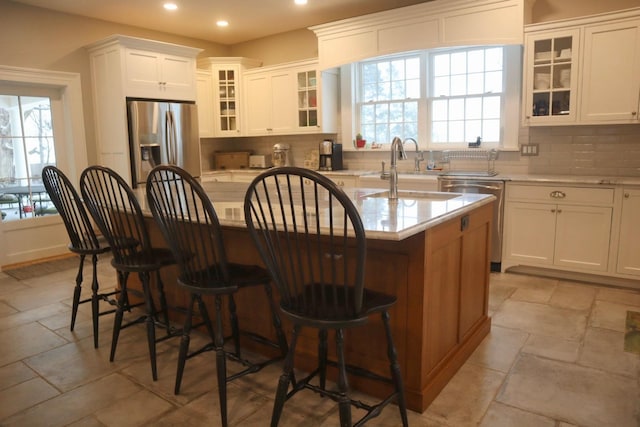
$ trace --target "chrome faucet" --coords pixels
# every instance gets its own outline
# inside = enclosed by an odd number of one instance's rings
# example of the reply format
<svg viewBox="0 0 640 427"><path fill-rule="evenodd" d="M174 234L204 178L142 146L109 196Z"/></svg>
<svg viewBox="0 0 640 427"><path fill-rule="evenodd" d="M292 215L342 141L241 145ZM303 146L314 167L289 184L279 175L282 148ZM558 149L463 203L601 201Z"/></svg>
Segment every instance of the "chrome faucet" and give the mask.
<svg viewBox="0 0 640 427"><path fill-rule="evenodd" d="M418 149L420 148L419 147L417 141L413 138L409 137L404 139L403 144L404 144L408 141L410 141L414 143L416 151L417 154L415 159L414 160L414 171L419 173L420 169L420 162L424 161L424 153Z"/></svg>
<svg viewBox="0 0 640 427"><path fill-rule="evenodd" d="M397 200L398 196L397 187L398 178L397 173L397 161L398 157L402 160L407 159L402 140L398 137L394 137L391 146L391 162L389 175L390 177L390 183L389 200ZM417 148L417 142L416 145Z"/></svg>

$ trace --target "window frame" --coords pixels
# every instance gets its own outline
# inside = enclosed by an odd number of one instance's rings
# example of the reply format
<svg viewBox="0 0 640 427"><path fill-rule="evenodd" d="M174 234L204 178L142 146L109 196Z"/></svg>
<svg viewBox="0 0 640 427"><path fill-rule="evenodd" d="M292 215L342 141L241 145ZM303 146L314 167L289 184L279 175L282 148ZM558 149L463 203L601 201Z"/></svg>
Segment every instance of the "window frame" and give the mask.
<svg viewBox="0 0 640 427"><path fill-rule="evenodd" d="M359 133L360 125L359 109L360 105L359 94L361 85L360 72L360 63L366 62L420 55L421 60L421 76L425 77L421 84L421 96L418 107L418 141L420 150L456 150L468 148L469 141L458 143L435 143L431 141L431 118L430 104L428 96L431 86L432 76L427 71L430 66L430 55L442 52L494 47L489 45L456 47L415 51L379 57L356 63L346 65L341 67L341 88L342 134L345 140L351 139L355 141L355 135ZM502 151L518 151L518 137L520 126L520 122L522 67L522 45L495 45L504 49L503 72L503 90L501 104L500 142L496 143L483 143L480 147L488 149L498 149ZM381 142L377 149L389 150L390 142ZM344 150L356 150L355 144L343 144ZM362 152L379 151L366 148Z"/></svg>

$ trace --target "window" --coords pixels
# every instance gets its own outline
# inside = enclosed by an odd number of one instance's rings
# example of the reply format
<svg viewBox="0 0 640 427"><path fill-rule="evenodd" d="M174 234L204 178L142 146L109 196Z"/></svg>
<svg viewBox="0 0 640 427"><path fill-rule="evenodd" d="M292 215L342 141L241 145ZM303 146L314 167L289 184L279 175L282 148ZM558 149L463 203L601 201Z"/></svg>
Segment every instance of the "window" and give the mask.
<svg viewBox="0 0 640 427"><path fill-rule="evenodd" d="M16 88L12 90L0 90L0 207L4 221L30 218L43 215L56 213L53 204L49 201L41 179L41 173L44 166L56 164L52 111L52 97L47 94L35 95L31 93L27 95L13 94L7 92L24 93L24 89ZM44 89L40 92L55 92Z"/></svg>
<svg viewBox="0 0 640 427"><path fill-rule="evenodd" d="M429 79L431 87L429 99L431 124L431 143L458 143L473 142L479 137L485 142L500 143L500 135L502 111L503 81L503 48L499 47L467 49L430 54L431 79Z"/></svg>
<svg viewBox="0 0 640 427"><path fill-rule="evenodd" d="M419 55L410 57L364 62L360 64L361 90L359 97L360 131L364 139L371 141L390 142L394 136L399 136L403 139L408 137L417 138L418 134L418 106L421 96L421 63Z"/></svg>
<svg viewBox="0 0 640 427"><path fill-rule="evenodd" d="M353 82L355 100L352 117L343 118L348 127L352 122L353 134L360 133L370 143L389 144L395 136L417 139L422 149L452 149L465 148L480 137L482 141L482 147L506 149L517 147L520 100L521 46L481 46L474 47L443 49L399 55L362 62L354 69Z"/></svg>

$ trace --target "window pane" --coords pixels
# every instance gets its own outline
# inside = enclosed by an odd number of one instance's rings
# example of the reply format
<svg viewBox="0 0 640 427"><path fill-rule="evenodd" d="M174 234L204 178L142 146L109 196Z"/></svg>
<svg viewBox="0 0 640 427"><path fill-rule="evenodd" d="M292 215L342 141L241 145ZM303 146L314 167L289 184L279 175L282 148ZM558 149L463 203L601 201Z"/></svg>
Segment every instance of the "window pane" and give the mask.
<svg viewBox="0 0 640 427"><path fill-rule="evenodd" d="M432 104L432 117L433 121L446 120L448 119L448 100L435 100Z"/></svg>
<svg viewBox="0 0 640 427"><path fill-rule="evenodd" d="M390 82L385 82L383 83L378 83L378 91L376 99L378 101L386 100L390 100L391 98Z"/></svg>
<svg viewBox="0 0 640 427"><path fill-rule="evenodd" d="M419 99L421 95L420 84L420 80L418 79L414 79L410 80L406 80L406 98L415 99Z"/></svg>
<svg viewBox="0 0 640 427"><path fill-rule="evenodd" d="M362 69L362 73L361 73L363 82L365 85L377 83L377 68L375 64L363 64Z"/></svg>
<svg viewBox="0 0 640 427"><path fill-rule="evenodd" d="M450 55L446 54L440 54L434 56L434 76L448 76L450 73Z"/></svg>
<svg viewBox="0 0 640 427"><path fill-rule="evenodd" d="M397 123L399 122L403 122L404 118L403 109L403 104L401 103L393 103L389 105L389 122L393 122Z"/></svg>
<svg viewBox="0 0 640 427"><path fill-rule="evenodd" d="M451 55L451 75L460 74L466 74L467 70L466 52L457 52L452 54Z"/></svg>
<svg viewBox="0 0 640 427"><path fill-rule="evenodd" d="M406 66L406 78L409 79L420 80L420 58L410 58L406 60L405 68Z"/></svg>
<svg viewBox="0 0 640 427"><path fill-rule="evenodd" d="M405 121L417 123L418 119L418 102L408 102L404 103L405 108L404 111L404 115Z"/></svg>
<svg viewBox="0 0 640 427"><path fill-rule="evenodd" d="M435 120L432 124L432 133L431 137L433 142L448 142L448 131L447 133L448 126L448 122L435 122Z"/></svg>
<svg viewBox="0 0 640 427"><path fill-rule="evenodd" d="M476 141L477 137L482 137L482 120L469 120L465 122L465 141L470 142Z"/></svg>
<svg viewBox="0 0 640 427"><path fill-rule="evenodd" d="M448 75L443 77L436 77L434 80L434 97L445 96L450 96L450 90L449 85L450 79Z"/></svg>
<svg viewBox="0 0 640 427"><path fill-rule="evenodd" d="M465 142L464 133L464 121L449 121L449 142Z"/></svg>
<svg viewBox="0 0 640 427"><path fill-rule="evenodd" d="M464 119L465 112L464 108L465 100L463 99L453 99L449 101L449 120L460 120Z"/></svg>
<svg viewBox="0 0 640 427"><path fill-rule="evenodd" d="M392 90L390 99L406 99L405 82L403 81L395 81L391 83Z"/></svg>
<svg viewBox="0 0 640 427"><path fill-rule="evenodd" d="M469 74L467 78L467 82L468 94L480 94L484 93L484 75L480 73L475 73L473 74Z"/></svg>
<svg viewBox="0 0 640 427"><path fill-rule="evenodd" d="M484 71L484 50L476 50L468 52L468 73L475 73Z"/></svg>
<svg viewBox="0 0 640 427"><path fill-rule="evenodd" d="M478 97L479 98L468 98L466 101L466 105L465 118L468 120L478 119L482 118L482 99Z"/></svg>
<svg viewBox="0 0 640 427"><path fill-rule="evenodd" d="M485 91L491 93L500 93L503 91L502 84L502 71L492 72L486 73L485 83L486 89Z"/></svg>
<svg viewBox="0 0 640 427"><path fill-rule="evenodd" d="M485 54L485 69L488 71L499 70L503 70L503 49L499 47L495 48L486 49Z"/></svg>
<svg viewBox="0 0 640 427"><path fill-rule="evenodd" d="M391 74L389 75L389 79L392 80L403 80L407 77L405 77L405 73L404 60L397 60L391 62Z"/></svg>
<svg viewBox="0 0 640 427"><path fill-rule="evenodd" d="M458 75L456 76L451 76L451 96L459 96L467 94L466 83L466 75Z"/></svg>
<svg viewBox="0 0 640 427"><path fill-rule="evenodd" d="M371 102L377 100L377 84L373 83L375 84L368 84L363 86L363 95L362 97L364 102Z"/></svg>
<svg viewBox="0 0 640 427"><path fill-rule="evenodd" d="M493 96L491 97L485 97L483 101L483 117L486 118L499 119L501 110L501 101L499 96Z"/></svg>
<svg viewBox="0 0 640 427"><path fill-rule="evenodd" d="M387 104L377 104L375 108L375 118L376 122L388 122L389 118L389 105Z"/></svg>

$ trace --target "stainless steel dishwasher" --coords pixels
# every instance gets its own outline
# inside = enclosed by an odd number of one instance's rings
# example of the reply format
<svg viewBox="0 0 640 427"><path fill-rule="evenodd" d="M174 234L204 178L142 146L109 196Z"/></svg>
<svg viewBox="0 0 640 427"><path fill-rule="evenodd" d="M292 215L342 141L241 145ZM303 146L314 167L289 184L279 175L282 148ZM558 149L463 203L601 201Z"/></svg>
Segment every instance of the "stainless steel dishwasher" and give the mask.
<svg viewBox="0 0 640 427"><path fill-rule="evenodd" d="M484 179L481 177L465 177L457 175L444 175L438 177L438 189L443 192L490 194L496 196L497 200L494 206L492 232L491 271L500 271L501 265L502 241L503 212L504 198L504 181L497 179Z"/></svg>

